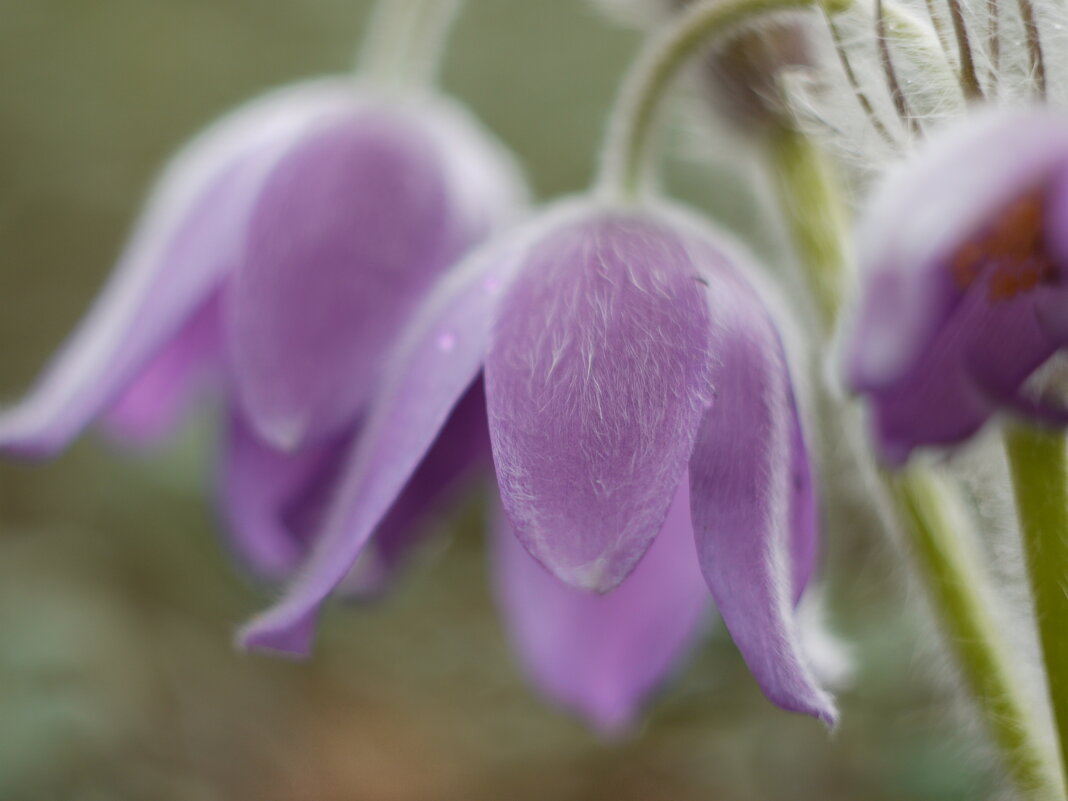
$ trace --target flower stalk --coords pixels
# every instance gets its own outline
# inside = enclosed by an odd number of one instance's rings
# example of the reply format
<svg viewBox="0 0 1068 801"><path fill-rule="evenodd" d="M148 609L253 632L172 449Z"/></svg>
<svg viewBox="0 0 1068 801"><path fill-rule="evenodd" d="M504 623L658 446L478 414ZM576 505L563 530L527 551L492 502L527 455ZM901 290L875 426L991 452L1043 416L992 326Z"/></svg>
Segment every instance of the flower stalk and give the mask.
<svg viewBox="0 0 1068 801"><path fill-rule="evenodd" d="M1068 447L1063 433L1020 424L1012 424L1004 431L1004 441L1009 463L1032 597L1054 720L1058 732L1062 772L1068 765L1068 640L1064 635L1064 622L1068 617L1068 484Z"/></svg>
<svg viewBox="0 0 1068 801"><path fill-rule="evenodd" d="M435 80L451 25L461 5L461 0L379 0L374 9L360 51L358 66L361 73L367 75L383 86L415 86L432 84Z"/></svg>
<svg viewBox="0 0 1068 801"><path fill-rule="evenodd" d="M828 338L832 333L840 311L848 277L843 268L846 263L844 232L848 214L836 189L837 185L832 167L821 150L806 136L790 126L779 126L772 134L768 151L772 162L777 194L783 206L786 221L801 261L806 267L806 276L824 333Z"/></svg>
<svg viewBox="0 0 1068 801"><path fill-rule="evenodd" d="M996 633L983 591L984 577L952 525L945 497L933 477L914 469L884 479L884 489L892 499L914 555L915 566L926 589L963 680L1015 786L1028 799L1057 799L1065 797L1015 678L1011 661ZM809 0L714 0L697 4L651 41L626 78L612 120L600 178L602 188L622 200L636 200L647 178L652 132L660 104L674 77L695 53L764 14L813 6ZM776 166L778 188L806 276L817 302L828 339L836 324L848 263L845 256L845 214L838 190L818 151L799 131L781 131L772 139L771 156ZM967 93L974 94L976 87L964 86Z"/></svg>
<svg viewBox="0 0 1068 801"><path fill-rule="evenodd" d="M954 662L1007 771L1024 798L1040 801L1065 798L1059 781L1010 660L989 613L983 572L956 531L945 493L934 475L914 466L895 475L880 474L913 558L913 565L927 593ZM845 218L831 172L821 170L818 191L802 181L812 181L810 172L789 168L789 154L807 153L811 160L819 157L814 144L800 145L803 134L793 132L791 149L783 150L783 137L776 141L771 157L776 164L781 202L794 237L807 282L821 303L826 331L833 332L842 285L834 291L826 285L833 280L844 282L849 274L844 258ZM1068 679L1068 647L1064 648L1064 676ZM837 243L815 249L812 242ZM830 204L821 212L814 207L821 203ZM1061 606L1068 610L1068 601L1062 595ZM843 259L834 265L827 262L834 258ZM1061 544L1068 557L1068 543ZM1060 506L1068 514L1068 503Z"/></svg>
<svg viewBox="0 0 1068 801"><path fill-rule="evenodd" d="M702 47L721 40L748 23L767 14L812 7L817 0L703 0L684 11L659 34L653 36L626 75L612 113L599 179L600 188L618 199L633 202L641 192L648 170L652 134L661 102L680 71ZM839 10L838 6L828 9L829 14Z"/></svg>
<svg viewBox="0 0 1068 801"><path fill-rule="evenodd" d="M1024 799L1062 799L1055 773L1036 732L1036 723L1028 711L1026 699L1017 684L994 622L988 613L981 567L955 531L945 492L934 475L916 466L895 475L883 475L901 519L916 565L950 644L959 670L1009 774Z"/></svg>
<svg viewBox="0 0 1068 801"><path fill-rule="evenodd" d="M913 557L914 566L926 590L958 670L1011 779L1025 798L1044 801L1064 798L1056 772L1052 767L1007 653L989 614L983 573L954 528L945 494L934 476L914 466L895 475L882 473L883 486L890 498ZM799 174L779 170L783 206L794 230L807 279L818 297L827 290L821 288L833 275L847 276L844 262L831 269L822 259L845 249L815 251L805 243L815 240L843 241L842 229L805 231L811 226L821 230L839 219L836 203L822 215L812 208L821 195L835 199L836 193L828 173L818 196L804 185L791 189L788 184ZM1064 649L1064 676L1068 678L1068 648ZM806 195L808 203L797 200ZM797 216L798 207L806 211Z"/></svg>

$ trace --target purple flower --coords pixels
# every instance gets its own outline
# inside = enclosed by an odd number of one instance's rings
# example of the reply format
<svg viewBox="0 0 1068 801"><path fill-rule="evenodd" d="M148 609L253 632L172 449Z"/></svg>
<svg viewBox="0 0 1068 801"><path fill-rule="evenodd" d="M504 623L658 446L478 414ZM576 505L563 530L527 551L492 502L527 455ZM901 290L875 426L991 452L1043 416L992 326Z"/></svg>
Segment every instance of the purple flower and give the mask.
<svg viewBox="0 0 1068 801"><path fill-rule="evenodd" d="M863 271L859 306L845 336L847 384L870 399L875 440L886 461L899 464L919 445L955 445L974 435L994 413L1003 410L1049 422L1065 423L1066 414L1029 394L1025 381L1058 349L1068 343L1068 296L1061 271L1068 253L1068 120L1049 112L986 111L937 136L885 182L868 205L858 238Z"/></svg>
<svg viewBox="0 0 1068 801"><path fill-rule="evenodd" d="M799 646L793 610L811 574L816 550L816 508L809 466L779 335L758 296L742 274L744 261L722 234L675 211L576 204L562 209L482 250L440 286L418 313L393 359L309 560L284 599L245 628L241 638L249 646L299 653L309 650L317 608L354 565L381 520L435 441L455 403L484 369L488 421L501 498L517 542L552 574L539 577L505 544L498 553L502 597L531 671L548 691L608 726L625 719L634 700L671 665L698 623L706 590L677 565L691 541L700 573L732 635L765 693L782 707L834 721L834 704L815 681ZM629 662L593 653L615 647ZM627 631L613 643L621 618ZM648 624L634 610L640 606L650 615ZM604 692L578 701L575 693Z"/></svg>
<svg viewBox="0 0 1068 801"><path fill-rule="evenodd" d="M513 644L532 682L552 700L575 710L600 730L610 734L624 730L632 721L643 698L658 687L699 639L710 616L712 604L698 560L690 519L688 482L681 481L661 530L633 572L614 590L600 594L570 587L545 570L520 544L501 514L494 533L493 562L496 592Z"/></svg>
<svg viewBox="0 0 1068 801"><path fill-rule="evenodd" d="M0 445L9 451L41 456L57 453L97 417L128 440L149 441L171 430L197 388L214 385L227 407L220 479L221 500L236 550L259 573L274 578L285 576L299 563L347 449L360 432L370 393L379 380L392 343L423 296L466 250L515 218L525 198L513 159L461 109L443 98L415 93L380 94L338 77L308 82L278 90L230 113L183 149L164 173L114 275L89 314L38 383L20 403L0 415ZM383 537L365 561L389 567L410 535L409 528L478 458L449 445L449 471L430 462L383 526ZM484 427L481 396L472 394L477 434ZM469 415L456 420L464 442L471 440Z"/></svg>

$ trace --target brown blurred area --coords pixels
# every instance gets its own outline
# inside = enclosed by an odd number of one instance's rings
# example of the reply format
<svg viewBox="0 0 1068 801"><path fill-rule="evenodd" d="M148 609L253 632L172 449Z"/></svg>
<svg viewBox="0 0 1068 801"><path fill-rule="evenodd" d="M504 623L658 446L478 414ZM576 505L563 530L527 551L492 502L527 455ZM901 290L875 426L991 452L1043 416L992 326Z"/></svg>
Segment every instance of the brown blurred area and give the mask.
<svg viewBox="0 0 1068 801"><path fill-rule="evenodd" d="M872 530L833 529L827 565L832 623L854 650L857 675L841 696L843 723L831 736L815 722L779 712L760 696L724 631L717 629L655 702L639 730L610 743L534 695L511 658L487 582L477 500L452 521L389 597L370 606L334 606L327 615L314 660L293 664L233 650L233 629L272 597L241 574L218 539L212 494L212 411L204 410L177 441L149 454L125 454L93 435L51 464L0 464L0 801L523 801L717 801L959 799L994 797L995 777L975 734L963 725L930 665L921 603L902 592L898 566ZM228 107L268 87L310 75L349 68L368 3L344 0L0 0L0 397L11 399L24 389L85 308L108 272L156 169L178 144ZM589 180L604 113L637 38L606 23L579 0L471 0L452 41L443 81L519 152L541 197L577 191ZM706 179L721 215L744 218L750 198L730 195L728 178L689 174L688 185Z"/></svg>

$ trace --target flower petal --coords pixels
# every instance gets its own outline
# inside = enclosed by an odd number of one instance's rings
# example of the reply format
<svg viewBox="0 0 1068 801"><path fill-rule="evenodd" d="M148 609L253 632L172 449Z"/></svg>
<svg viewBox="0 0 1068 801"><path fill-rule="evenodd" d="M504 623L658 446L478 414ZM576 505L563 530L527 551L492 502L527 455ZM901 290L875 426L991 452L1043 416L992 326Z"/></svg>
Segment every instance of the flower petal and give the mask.
<svg viewBox="0 0 1068 801"><path fill-rule="evenodd" d="M690 465L692 518L702 570L724 622L763 692L781 708L813 715L832 725L837 715L832 700L816 683L799 638L794 606L811 568L815 529L815 502L786 363L779 337L759 298L723 254L709 244L705 261L714 338L715 364L712 381L717 395L701 424Z"/></svg>
<svg viewBox="0 0 1068 801"><path fill-rule="evenodd" d="M1027 403L1019 394L1025 380L1057 350L1043 329L1035 305L1044 295L1026 292L1010 299L989 303L984 292L969 292L931 339L926 350L892 386L871 392L873 432L882 457L892 465L903 464L915 447L922 445L952 445L963 441L974 434L1000 407L1022 411Z"/></svg>
<svg viewBox="0 0 1068 801"><path fill-rule="evenodd" d="M104 420L107 429L121 440L130 444L145 445L159 441L177 428L192 398L204 390L212 377L217 377L223 366L223 347L221 327L221 293L216 293L197 310L176 335L160 349L125 388L106 413Z"/></svg>
<svg viewBox="0 0 1068 801"><path fill-rule="evenodd" d="M567 586L544 569L513 536L501 513L493 553L496 590L511 638L525 668L535 685L550 698L577 711L603 732L619 731L632 722L643 700L675 669L702 631L711 611L711 599L699 568L690 521L688 481L683 481L675 495L663 528L631 574L615 589L602 595Z"/></svg>
<svg viewBox="0 0 1068 801"><path fill-rule="evenodd" d="M1010 112L1001 110L970 114L962 124L935 137L927 148L906 162L877 191L864 214L858 232L858 251L863 261L866 286L848 329L846 363L848 382L855 391L870 391L891 386L919 359L937 330L964 296L948 266L957 249L1002 209L1068 163L1068 120L1048 111Z"/></svg>
<svg viewBox="0 0 1068 801"><path fill-rule="evenodd" d="M227 523L226 531L240 561L264 579L281 580L290 578L311 550L338 484L346 458L361 430L357 426L353 433L291 453L277 450L260 439L237 411L233 410L220 462L219 501ZM379 526L360 559L338 587L341 594L358 597L378 594L384 591L412 549L427 532L427 521L481 468L489 468L490 460L483 394L478 381L455 407L441 434Z"/></svg>
<svg viewBox="0 0 1068 801"><path fill-rule="evenodd" d="M439 435L420 463L389 512L376 529L372 542L375 561L382 566L386 579L393 574L411 549L426 532L428 521L441 512L457 494L477 476L491 473L492 467L482 381L476 380L454 407Z"/></svg>
<svg viewBox="0 0 1068 801"><path fill-rule="evenodd" d="M30 393L17 405L0 415L0 447L29 454L46 455L59 451L110 403L209 297L236 258L243 235L244 222L264 172L278 148L296 135L310 120L349 104L350 89L340 80L311 82L283 89L233 111L186 146L167 167L116 270L89 313Z"/></svg>
<svg viewBox="0 0 1068 801"><path fill-rule="evenodd" d="M485 372L491 438L503 504L520 542L555 575L572 586L605 591L617 585L631 571L660 530L688 459L702 410L708 403L708 313L689 253L677 233L649 215L594 210L547 231L524 258L523 266L502 304Z"/></svg>
<svg viewBox="0 0 1068 801"><path fill-rule="evenodd" d="M240 398L259 433L280 448L293 448L343 429L361 413L377 381L390 345L425 292L463 253L516 211L515 203L501 203L504 192L486 183L504 184L513 177L508 163L502 163L492 142L472 125L465 133L443 124L435 104L419 103L366 105L328 123L288 152L266 182L251 221L247 251L236 273L232 304L232 350ZM457 159L464 161L464 175L450 167ZM486 193L472 198L472 185Z"/></svg>
<svg viewBox="0 0 1068 801"><path fill-rule="evenodd" d="M791 427L791 483L790 557L793 600L795 606L799 603L814 573L819 555L820 536L820 516L817 491L815 485L812 466L804 436L800 416L792 392L789 401L792 412Z"/></svg>
<svg viewBox="0 0 1068 801"><path fill-rule="evenodd" d="M348 572L434 442L450 414L481 369L495 304L516 263L513 252L500 247L492 247L474 256L430 295L389 362L392 366L369 413L365 429L345 471L325 523L308 563L280 602L250 622L238 635L243 646L301 654L309 651L318 607Z"/></svg>
<svg viewBox="0 0 1068 801"><path fill-rule="evenodd" d="M227 530L238 557L261 577L278 580L290 577L305 555L326 498L335 481L348 446L348 438L343 437L294 453L281 452L259 439L236 409L231 415L220 465L220 502L227 524Z"/></svg>

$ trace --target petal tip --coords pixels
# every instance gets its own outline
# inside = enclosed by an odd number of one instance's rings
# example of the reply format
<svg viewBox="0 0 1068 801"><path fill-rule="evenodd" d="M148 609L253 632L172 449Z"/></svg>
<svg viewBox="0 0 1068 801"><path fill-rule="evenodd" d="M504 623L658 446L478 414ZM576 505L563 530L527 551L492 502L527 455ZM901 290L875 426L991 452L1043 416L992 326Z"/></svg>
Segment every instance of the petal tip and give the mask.
<svg viewBox="0 0 1068 801"><path fill-rule="evenodd" d="M576 565L541 552L531 554L551 573L563 583L578 590L602 595L614 589L627 577L634 567L610 552L585 563Z"/></svg>
<svg viewBox="0 0 1068 801"><path fill-rule="evenodd" d="M776 693L764 688L768 698L779 708L789 712L812 717L823 723L829 732L833 732L837 727L839 720L839 713L835 703L831 696L821 689L813 687L810 691L803 694L789 693Z"/></svg>
<svg viewBox="0 0 1068 801"><path fill-rule="evenodd" d="M45 432L37 430L26 422L25 407L20 404L0 411L0 452L20 458L31 459L43 459L53 457L64 448L68 439L49 435Z"/></svg>
<svg viewBox="0 0 1068 801"><path fill-rule="evenodd" d="M314 631L314 620L305 619L294 622L273 620L270 615L264 615L254 619L239 630L235 639L238 648L247 651L261 651L293 659L303 659L310 656Z"/></svg>

